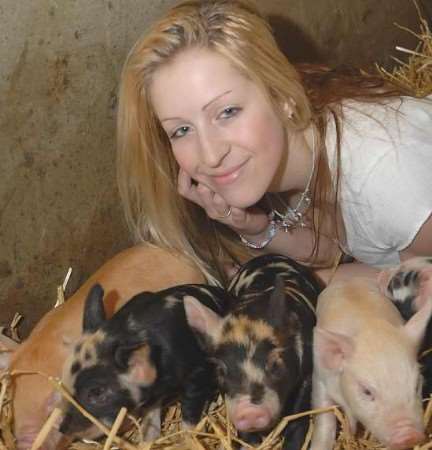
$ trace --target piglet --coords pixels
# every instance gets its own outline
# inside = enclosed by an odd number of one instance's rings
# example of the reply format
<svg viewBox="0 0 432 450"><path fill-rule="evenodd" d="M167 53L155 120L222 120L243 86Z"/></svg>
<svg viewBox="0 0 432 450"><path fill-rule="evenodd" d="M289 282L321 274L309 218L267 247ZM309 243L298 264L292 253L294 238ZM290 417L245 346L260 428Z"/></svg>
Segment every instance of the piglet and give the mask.
<svg viewBox="0 0 432 450"><path fill-rule="evenodd" d="M244 265L233 279L229 289L235 301L226 317L222 318L192 298L185 299L186 315L191 326L206 337L204 344L216 363L220 388L226 399L228 415L242 439L249 443L256 443L285 415L292 414L310 409L310 397L312 366L312 335L315 322L315 304L321 288L311 271L286 257L277 255L265 255L254 258ZM288 423L285 434L284 448L298 450L304 441L309 419L305 418Z"/></svg>
<svg viewBox="0 0 432 450"><path fill-rule="evenodd" d="M60 377L64 363L74 342L79 339L81 333L84 302L91 287L96 283L101 283L105 290L104 304L108 317L135 294L144 291L158 291L178 284L191 283L202 283L204 278L198 269L190 265L186 259L175 253L147 245L139 245L123 251L108 261L87 280L78 291L62 305L48 312L35 327L29 337L5 359L10 371L41 372L54 377ZM53 400L53 387L45 377L36 374L15 376L13 380L14 393L13 398L14 429L18 450L28 450L55 404ZM44 450L59 449L60 433L53 432L44 444Z"/></svg>
<svg viewBox="0 0 432 450"><path fill-rule="evenodd" d="M380 293L378 286L370 279L354 278L350 280L332 283L319 296L317 311L317 325L314 332L314 367L312 400L314 408L322 408L337 404L343 408L353 434L358 421L388 448L395 450L410 448L419 443L425 438L422 412L421 395L422 379L417 361L417 353L432 310L432 302L426 302L423 308L406 323L390 300ZM311 450L329 450L333 448L336 431L336 419L333 412L316 415Z"/></svg>
<svg viewBox="0 0 432 450"><path fill-rule="evenodd" d="M181 285L157 292L144 292L135 296L108 320L103 307L103 289L97 283L91 290L85 304L82 339L77 343L66 363L62 379L64 385L76 399L81 406L109 427L113 424L121 407L126 407L130 413L141 415L160 407L164 402L180 395L183 422L187 428L195 425L199 420L206 405L216 393L216 383L213 365L201 348L187 322L183 303L184 299L192 299L217 314L225 314L227 293L220 288L203 285ZM64 408L64 417L59 430L68 435L96 438L101 432L71 404L67 403Z"/></svg>
<svg viewBox="0 0 432 450"><path fill-rule="evenodd" d="M414 257L403 262L398 266L381 271L378 277L378 284L382 293L392 300L405 320L408 320L423 307L426 302L432 300L432 257ZM422 366L422 373L424 377L423 390L423 397L428 398L432 393L432 354L430 350L432 347L432 321L429 321L420 351L420 362Z"/></svg>

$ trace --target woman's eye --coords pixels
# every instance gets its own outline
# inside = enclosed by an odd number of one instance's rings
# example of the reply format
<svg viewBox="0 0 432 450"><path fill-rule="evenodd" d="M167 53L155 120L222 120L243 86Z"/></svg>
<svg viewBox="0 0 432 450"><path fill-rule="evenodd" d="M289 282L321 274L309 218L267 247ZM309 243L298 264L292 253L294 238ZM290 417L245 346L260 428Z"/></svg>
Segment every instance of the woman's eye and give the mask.
<svg viewBox="0 0 432 450"><path fill-rule="evenodd" d="M223 119L225 119L230 118L235 116L240 112L240 108L236 107L227 107L220 113L219 117Z"/></svg>
<svg viewBox="0 0 432 450"><path fill-rule="evenodd" d="M174 132L170 134L170 139L174 139L183 137L188 133L189 129L189 127L187 126L183 126L174 130Z"/></svg>

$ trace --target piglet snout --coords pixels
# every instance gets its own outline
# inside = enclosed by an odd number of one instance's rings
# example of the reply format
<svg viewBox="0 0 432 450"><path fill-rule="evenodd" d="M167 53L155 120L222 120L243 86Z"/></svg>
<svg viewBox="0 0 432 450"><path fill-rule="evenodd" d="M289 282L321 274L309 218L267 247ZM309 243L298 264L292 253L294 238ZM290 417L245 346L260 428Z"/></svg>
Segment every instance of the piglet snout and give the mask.
<svg viewBox="0 0 432 450"><path fill-rule="evenodd" d="M250 431L261 430L265 429L270 426L271 419L271 415L269 409L261 405L254 405L250 403L246 402L238 405L233 414L233 423L236 428L240 431Z"/></svg>
<svg viewBox="0 0 432 450"><path fill-rule="evenodd" d="M403 423L398 426L396 431L390 440L388 445L391 450L403 450L411 448L425 440L425 436L424 432L417 429L416 427L409 423Z"/></svg>

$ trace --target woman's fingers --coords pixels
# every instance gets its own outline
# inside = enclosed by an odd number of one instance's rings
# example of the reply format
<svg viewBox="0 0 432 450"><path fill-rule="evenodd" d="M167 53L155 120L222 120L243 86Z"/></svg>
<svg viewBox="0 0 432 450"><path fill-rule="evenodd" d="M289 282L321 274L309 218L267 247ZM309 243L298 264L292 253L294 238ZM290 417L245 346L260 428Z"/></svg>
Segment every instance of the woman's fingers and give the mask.
<svg viewBox="0 0 432 450"><path fill-rule="evenodd" d="M179 171L177 183L178 191L180 195L186 198L189 198L190 192L192 185L192 179L184 170L180 169Z"/></svg>
<svg viewBox="0 0 432 450"><path fill-rule="evenodd" d="M197 187L197 192L200 198L202 204L207 214L210 218L218 220L223 221L229 218L231 214L232 209L220 195L214 192L206 186L200 183Z"/></svg>
<svg viewBox="0 0 432 450"><path fill-rule="evenodd" d="M198 194L197 190L197 186L192 179L184 170L180 169L178 177L178 191L181 196L197 204L202 207L204 207Z"/></svg>
<svg viewBox="0 0 432 450"><path fill-rule="evenodd" d="M209 217L231 227L238 232L253 234L257 234L268 225L268 217L264 212L256 208L243 209L234 207L228 204L223 197L202 183L196 183L184 170L180 169L178 177L178 192L184 197L198 205L204 209Z"/></svg>

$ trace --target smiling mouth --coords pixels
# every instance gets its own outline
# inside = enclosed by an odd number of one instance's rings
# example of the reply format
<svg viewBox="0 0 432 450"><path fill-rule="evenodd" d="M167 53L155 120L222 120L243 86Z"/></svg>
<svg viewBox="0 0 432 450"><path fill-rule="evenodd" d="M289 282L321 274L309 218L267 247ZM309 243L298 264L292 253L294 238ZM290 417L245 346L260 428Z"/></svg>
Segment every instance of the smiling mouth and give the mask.
<svg viewBox="0 0 432 450"><path fill-rule="evenodd" d="M246 164L248 160L246 160L246 161L224 173L225 174L211 176L212 180L213 179L216 184L223 185L228 184L236 180L239 176L241 172L241 171Z"/></svg>

